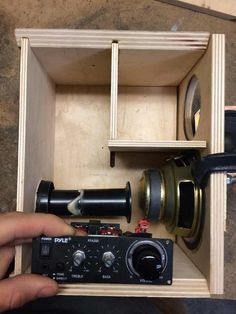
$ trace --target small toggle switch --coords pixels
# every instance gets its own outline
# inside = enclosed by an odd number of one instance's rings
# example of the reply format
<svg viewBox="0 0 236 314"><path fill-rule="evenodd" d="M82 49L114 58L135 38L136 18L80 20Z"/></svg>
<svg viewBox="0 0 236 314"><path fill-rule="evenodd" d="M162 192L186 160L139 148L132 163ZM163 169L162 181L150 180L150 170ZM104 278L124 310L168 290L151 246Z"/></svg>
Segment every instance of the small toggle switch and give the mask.
<svg viewBox="0 0 236 314"><path fill-rule="evenodd" d="M42 243L40 246L40 257L49 257L50 255L51 249L51 245L47 243Z"/></svg>

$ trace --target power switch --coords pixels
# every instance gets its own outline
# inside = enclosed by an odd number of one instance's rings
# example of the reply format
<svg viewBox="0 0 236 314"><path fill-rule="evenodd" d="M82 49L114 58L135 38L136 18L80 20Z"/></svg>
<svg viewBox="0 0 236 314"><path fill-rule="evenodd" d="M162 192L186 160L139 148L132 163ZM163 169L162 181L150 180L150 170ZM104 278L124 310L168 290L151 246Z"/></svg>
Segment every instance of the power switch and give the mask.
<svg viewBox="0 0 236 314"><path fill-rule="evenodd" d="M40 246L40 257L48 257L50 256L51 246L49 243L42 243Z"/></svg>

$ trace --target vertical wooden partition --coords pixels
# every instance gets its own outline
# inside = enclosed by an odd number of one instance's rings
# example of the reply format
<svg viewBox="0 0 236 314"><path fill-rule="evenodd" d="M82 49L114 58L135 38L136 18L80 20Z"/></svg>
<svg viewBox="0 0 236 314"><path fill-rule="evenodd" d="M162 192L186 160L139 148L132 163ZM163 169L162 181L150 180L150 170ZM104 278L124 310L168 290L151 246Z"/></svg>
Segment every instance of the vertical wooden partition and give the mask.
<svg viewBox="0 0 236 314"><path fill-rule="evenodd" d="M208 144L207 148L203 150L203 154L210 154L224 152L224 105L225 57L225 40L224 35L212 34L208 48L204 56L188 74L181 83L179 87L179 111L178 115L179 123L178 135L180 139L185 139L183 123L185 99L186 89L191 78L194 74L199 79L201 92L201 110L199 126L195 138L200 138L206 140ZM212 174L210 178L210 183L206 191L205 223L202 242L198 251L194 252L187 249L180 238L178 242L185 252L204 274L208 280L209 287L211 294L219 294L223 293L224 281L224 220L226 208L226 175L221 173Z"/></svg>

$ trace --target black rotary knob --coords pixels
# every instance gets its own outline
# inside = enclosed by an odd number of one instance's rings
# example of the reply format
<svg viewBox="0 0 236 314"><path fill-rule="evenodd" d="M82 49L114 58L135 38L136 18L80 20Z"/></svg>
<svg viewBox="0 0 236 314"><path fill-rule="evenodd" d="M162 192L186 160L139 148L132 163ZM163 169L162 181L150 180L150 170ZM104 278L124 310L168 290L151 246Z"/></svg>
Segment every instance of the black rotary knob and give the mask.
<svg viewBox="0 0 236 314"><path fill-rule="evenodd" d="M132 263L133 269L138 275L144 279L149 280L153 280L158 279L164 268L165 260L164 256L160 250L155 246L148 244L144 244L135 248L132 255Z"/></svg>

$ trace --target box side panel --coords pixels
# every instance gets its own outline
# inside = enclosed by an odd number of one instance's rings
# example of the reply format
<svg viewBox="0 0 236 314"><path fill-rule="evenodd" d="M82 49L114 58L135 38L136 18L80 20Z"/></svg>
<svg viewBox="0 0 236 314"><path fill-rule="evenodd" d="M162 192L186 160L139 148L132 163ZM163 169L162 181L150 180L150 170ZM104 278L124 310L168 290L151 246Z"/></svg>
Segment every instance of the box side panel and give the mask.
<svg viewBox="0 0 236 314"><path fill-rule="evenodd" d="M194 140L207 140L207 147L202 154L220 153L224 151L224 35L217 35L212 35L206 54L187 76L179 86L178 139L185 139L183 123L185 96L186 91L189 81L194 74L198 77L200 84L202 104L201 105L200 122ZM188 251L180 238L178 242L187 254L207 278L211 294L219 294L223 293L224 261L224 213L226 209L226 183L225 174L213 174L210 179L208 188L205 190L206 198L205 221L201 245L196 252Z"/></svg>
<svg viewBox="0 0 236 314"><path fill-rule="evenodd" d="M41 178L48 179L52 178L53 174L54 113L55 101L55 92L54 85L41 66L31 49L27 38L23 38L21 45L21 58L20 81L20 101L19 124L19 140L18 163L17 201L17 212L34 212L34 205L35 193L38 184ZM28 245L21 247L17 247L15 271L18 273L24 272L29 263L28 256L30 252Z"/></svg>
<svg viewBox="0 0 236 314"><path fill-rule="evenodd" d="M211 153L211 145L212 141L211 134L212 107L212 95L211 91L212 77L212 40L210 40L209 46L205 54L187 75L182 81L178 88L178 123L177 136L178 140L188 140L185 134L184 126L185 108L186 95L189 85L191 78L195 75L197 78L199 83L200 89L201 104L200 111L200 117L198 127L195 135L192 140L202 140L207 141L207 149L205 150L205 154Z"/></svg>

